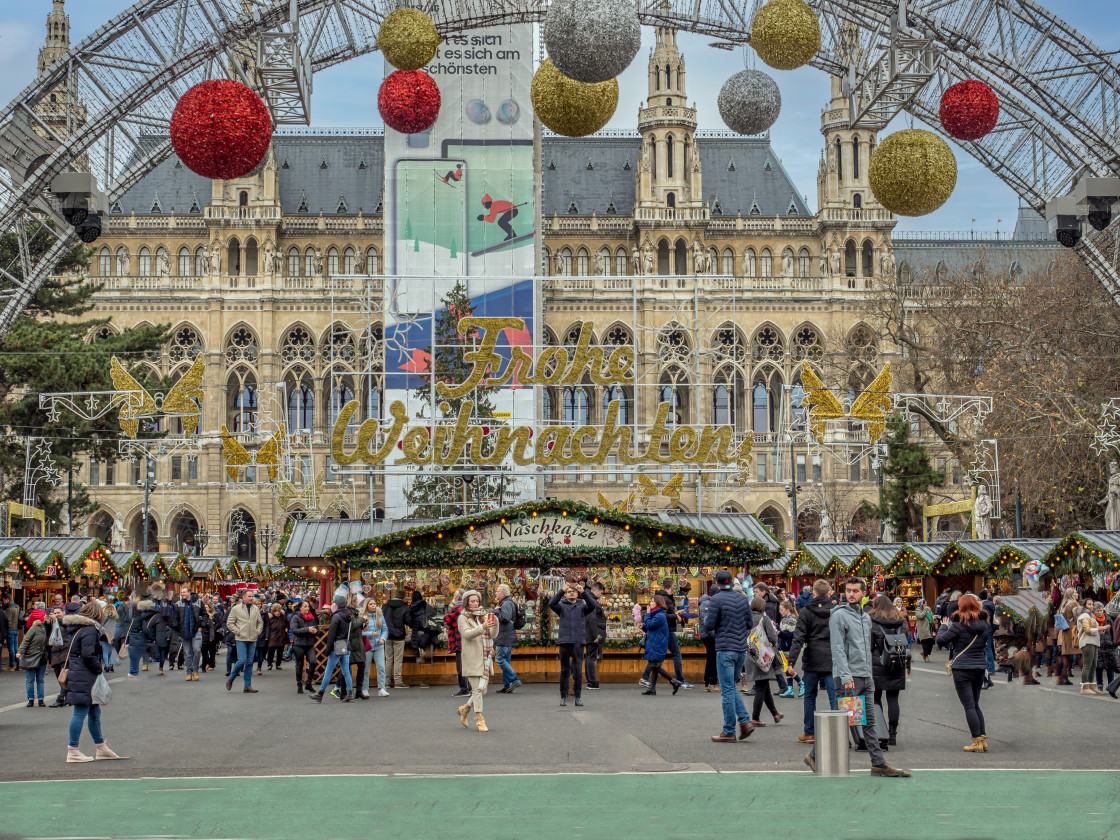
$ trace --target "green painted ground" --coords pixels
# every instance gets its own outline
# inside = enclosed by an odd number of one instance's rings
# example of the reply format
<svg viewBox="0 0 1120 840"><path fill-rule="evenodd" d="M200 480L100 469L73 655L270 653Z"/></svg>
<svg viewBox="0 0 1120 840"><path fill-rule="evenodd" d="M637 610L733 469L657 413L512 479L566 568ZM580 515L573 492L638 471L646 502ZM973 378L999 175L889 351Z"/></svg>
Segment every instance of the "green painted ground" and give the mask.
<svg viewBox="0 0 1120 840"><path fill-rule="evenodd" d="M10 783L0 785L3 834L33 837L173 837L202 838L415 837L465 836L501 840L533 838L710 838L763 832L768 840L803 840L807 837L927 837L939 840L1005 838L1049 840L1071 834L1082 840L1120 837L1120 804L1115 796L1120 773L1112 771L1001 771L920 771L910 780L873 780L863 771L847 779L817 779L806 773L476 776L430 778L377 776L107 780Z"/></svg>

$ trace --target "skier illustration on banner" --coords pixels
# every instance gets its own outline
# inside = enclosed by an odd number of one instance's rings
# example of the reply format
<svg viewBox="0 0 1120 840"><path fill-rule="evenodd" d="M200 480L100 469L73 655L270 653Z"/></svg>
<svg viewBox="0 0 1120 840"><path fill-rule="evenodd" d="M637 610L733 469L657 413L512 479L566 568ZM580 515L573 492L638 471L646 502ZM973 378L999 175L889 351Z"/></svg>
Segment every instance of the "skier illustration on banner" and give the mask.
<svg viewBox="0 0 1120 840"><path fill-rule="evenodd" d="M494 200L488 193L483 196L481 203L488 213L478 215L477 220L492 223L496 222L501 230L506 233L504 242L513 239L516 235L510 222L518 215L518 206L506 200Z"/></svg>
<svg viewBox="0 0 1120 840"><path fill-rule="evenodd" d="M449 186L456 187L462 181L463 175L463 167L460 162L455 169L447 172L446 175L440 176L437 171L435 174L436 179Z"/></svg>

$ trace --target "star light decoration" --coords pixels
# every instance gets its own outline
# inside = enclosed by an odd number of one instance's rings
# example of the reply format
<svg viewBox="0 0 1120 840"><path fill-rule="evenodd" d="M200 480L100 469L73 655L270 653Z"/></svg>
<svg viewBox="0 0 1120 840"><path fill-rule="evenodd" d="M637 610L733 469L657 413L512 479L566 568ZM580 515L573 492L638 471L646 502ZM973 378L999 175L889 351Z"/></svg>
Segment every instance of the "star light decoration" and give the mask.
<svg viewBox="0 0 1120 840"><path fill-rule="evenodd" d="M1100 417L1093 440L1090 445L1095 453L1102 456L1114 454L1120 451L1120 398L1112 398L1101 403Z"/></svg>

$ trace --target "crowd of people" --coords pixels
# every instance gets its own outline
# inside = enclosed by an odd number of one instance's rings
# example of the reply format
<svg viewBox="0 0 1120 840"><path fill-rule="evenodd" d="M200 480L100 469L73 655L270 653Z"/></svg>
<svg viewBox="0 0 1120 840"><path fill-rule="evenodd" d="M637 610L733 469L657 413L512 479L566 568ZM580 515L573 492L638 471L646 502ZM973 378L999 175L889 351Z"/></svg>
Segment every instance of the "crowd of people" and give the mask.
<svg viewBox="0 0 1120 840"><path fill-rule="evenodd" d="M496 588L497 603L486 609L480 592L458 590L442 615L418 592L388 591L384 604L341 586L330 604L320 609L317 594L291 586L266 591L246 587L231 595L195 594L189 584L170 590L156 580L142 598L55 597L23 611L7 596L0 603L0 636L9 654L9 670L24 670L28 707L46 707L46 670L52 669L58 689L50 707L73 706L67 762L120 758L104 742L96 683L127 659L127 680L155 668L157 677L178 670L188 683L217 668L219 647L225 645L225 686L230 691L240 677L243 693L254 694L253 675L290 666L297 690L319 703L328 695L344 702L369 699L375 677L378 697L410 686L402 680L402 662L410 650L420 674L445 632L447 651L455 657L457 716L464 727L473 711L476 731L487 732L482 703L495 670L501 675L501 693L512 694L522 685L510 660L526 615L504 584ZM902 694L911 671L912 644L927 663L935 645L949 650L948 670L973 740L963 750L987 753L989 745L980 699L995 672L994 635L996 604L985 589L978 594L945 591L932 607L919 600L912 623L900 599L870 593L858 577L843 581L838 593L822 578L793 598L783 591L720 571L713 586L695 602L688 600L689 583L664 580L644 611L635 607L646 667L639 680L645 696L656 696L659 678L676 693L692 686L685 680L677 630L692 621L705 650L704 691L721 693L723 725L714 742L742 741L764 726L764 709L776 725L785 717L774 698L801 698L803 705L801 743L813 745L804 762L815 770L814 714L822 688L833 710L843 697L862 697L863 724L851 727L856 750L868 752L875 775L906 776L908 772L888 765L883 753L898 744ZM1017 673L1026 685L1037 685L1042 667L1062 685L1079 673L1082 694L1116 694L1120 596L1094 600L1071 588L1056 596L1046 617L1029 619L1027 644L1006 658L1009 682ZM554 616L560 663L560 705L583 706L583 689L599 689L598 667L607 635L602 583L570 580L546 602ZM92 757L82 754L77 744L84 725L97 747ZM317 642L324 633L326 660L316 686ZM749 713L742 695L753 698Z"/></svg>

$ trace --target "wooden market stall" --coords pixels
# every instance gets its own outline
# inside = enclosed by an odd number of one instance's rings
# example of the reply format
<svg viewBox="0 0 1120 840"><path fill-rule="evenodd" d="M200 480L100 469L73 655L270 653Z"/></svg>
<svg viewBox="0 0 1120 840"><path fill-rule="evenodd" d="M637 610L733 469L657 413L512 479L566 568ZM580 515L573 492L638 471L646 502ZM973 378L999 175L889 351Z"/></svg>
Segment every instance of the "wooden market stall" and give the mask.
<svg viewBox="0 0 1120 840"><path fill-rule="evenodd" d="M1054 583L1061 589L1071 586L1094 590L1100 598L1103 592L1111 597L1120 587L1120 531L1081 531L1072 533L1057 543L1041 559L1051 569L1043 579L1044 583Z"/></svg>
<svg viewBox="0 0 1120 840"><path fill-rule="evenodd" d="M338 581L355 582L383 604L390 590L419 591L439 613L449 607L453 591L460 586L479 589L488 607L496 604L495 589L501 583L509 583L515 599L524 606L528 621L520 635L512 664L524 681L555 680L559 667L553 633L554 621L546 601L568 579L599 580L607 590L602 603L608 617L608 637L599 679L606 681L635 679L643 666L637 646L641 638L631 611L634 604L646 605L664 577L690 581L694 598L721 568L736 573L756 567L782 554L783 548L753 516L722 514L700 517L688 514L641 516L600 509L571 501L545 500L442 522L305 520L296 522L283 549L284 563L332 588ZM426 664L420 674L412 656L406 661L405 678L430 682L454 682L454 658L437 650L435 665ZM702 678L703 650L693 626L679 632L688 677Z"/></svg>
<svg viewBox="0 0 1120 840"><path fill-rule="evenodd" d="M25 537L0 540L0 551L17 546L26 552L21 567L17 602L22 606L31 601L39 599L50 602L56 593L67 599L72 595L98 594L119 584L121 572L113 561L111 551L96 538L80 536L72 537L53 536L49 537ZM10 562L4 574L13 574Z"/></svg>

